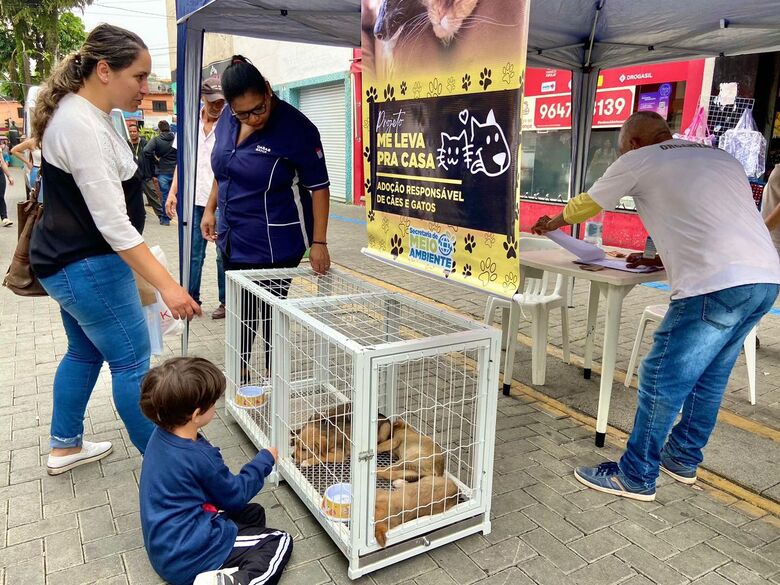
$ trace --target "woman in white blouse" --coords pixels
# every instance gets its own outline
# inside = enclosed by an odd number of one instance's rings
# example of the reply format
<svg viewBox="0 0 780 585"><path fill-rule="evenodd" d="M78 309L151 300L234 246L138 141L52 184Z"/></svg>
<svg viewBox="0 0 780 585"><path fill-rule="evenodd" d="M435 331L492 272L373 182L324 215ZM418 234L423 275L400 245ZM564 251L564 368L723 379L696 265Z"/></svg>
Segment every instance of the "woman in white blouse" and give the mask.
<svg viewBox="0 0 780 585"><path fill-rule="evenodd" d="M52 74L38 98L33 120L33 136L42 146L41 174L46 187L45 212L33 231L30 248L31 263L48 294L59 303L69 349L59 365L54 382L54 401L51 426L51 453L48 459L48 473L55 475L108 455L113 447L109 442L93 443L83 440L83 421L86 407L104 360L111 368L114 402L134 445L143 453L154 426L139 410L140 384L149 367L150 347L145 320L131 267L155 287L176 318L191 318L200 312L199 306L154 258L141 235L145 218L140 174L127 142L114 131L109 113L113 107L134 112L148 90L147 80L151 67L151 57L142 40L132 32L110 25L101 25L92 30L80 51L66 57Z"/></svg>

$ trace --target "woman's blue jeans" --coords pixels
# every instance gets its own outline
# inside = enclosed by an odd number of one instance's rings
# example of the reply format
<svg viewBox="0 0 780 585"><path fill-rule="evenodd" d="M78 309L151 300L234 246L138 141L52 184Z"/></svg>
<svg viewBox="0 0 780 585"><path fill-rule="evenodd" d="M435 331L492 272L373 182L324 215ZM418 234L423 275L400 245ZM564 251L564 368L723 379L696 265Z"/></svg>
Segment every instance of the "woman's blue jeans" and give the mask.
<svg viewBox="0 0 780 585"><path fill-rule="evenodd" d="M654 487L659 473L660 458L662 450L678 463L694 470L703 460L702 450L707 443L716 422L719 409L729 377L748 333L771 308L778 295L778 284L754 284L729 288L707 294L672 301L663 321L655 332L653 346L641 365L637 409L633 429L619 464L621 470L631 481L649 489ZM675 420L682 407L682 416L675 426Z"/></svg>
<svg viewBox="0 0 780 585"><path fill-rule="evenodd" d="M111 371L114 403L127 429L130 439L142 454L155 426L142 413L139 406L141 381L149 369L150 347L148 331L134 277L128 265L115 253L87 258L71 263L53 275L40 279L46 291L60 305L62 318L68 341L68 350L59 365L54 379L53 408L50 443L52 448L67 448L82 445L86 407L104 361L108 362Z"/></svg>
<svg viewBox="0 0 780 585"><path fill-rule="evenodd" d="M196 302L201 303L200 292L203 265L205 261L207 242L202 236L200 226L203 215L205 210L204 206L195 205L193 210L191 258L190 265L189 293ZM218 251L216 255L217 271L218 297L221 305L225 305L225 272L221 255ZM216 212L217 222L219 217L219 211L217 208Z"/></svg>

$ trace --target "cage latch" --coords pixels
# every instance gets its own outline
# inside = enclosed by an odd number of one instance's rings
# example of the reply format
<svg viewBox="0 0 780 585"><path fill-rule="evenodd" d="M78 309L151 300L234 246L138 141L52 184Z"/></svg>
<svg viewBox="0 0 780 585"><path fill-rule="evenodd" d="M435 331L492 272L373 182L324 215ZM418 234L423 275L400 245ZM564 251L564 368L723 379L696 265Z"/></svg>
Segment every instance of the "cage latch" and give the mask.
<svg viewBox="0 0 780 585"><path fill-rule="evenodd" d="M358 458L361 461L367 461L372 459L376 456L373 450L368 450L370 451L364 451L359 453Z"/></svg>

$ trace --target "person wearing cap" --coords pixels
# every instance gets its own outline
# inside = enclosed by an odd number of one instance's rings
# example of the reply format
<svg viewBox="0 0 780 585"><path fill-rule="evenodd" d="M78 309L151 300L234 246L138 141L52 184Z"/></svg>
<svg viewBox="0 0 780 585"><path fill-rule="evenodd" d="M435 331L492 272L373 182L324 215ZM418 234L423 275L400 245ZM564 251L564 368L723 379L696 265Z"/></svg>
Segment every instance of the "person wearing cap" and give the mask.
<svg viewBox="0 0 780 585"><path fill-rule="evenodd" d="M175 135L171 131L169 121L161 120L158 124L158 134L151 139L143 149L143 153L149 163L154 164L154 170L161 197L161 202L164 206L171 187L177 160L175 141ZM170 221L167 216L162 216L160 225L169 225Z"/></svg>
<svg viewBox="0 0 780 585"><path fill-rule="evenodd" d="M211 165L211 156L215 142L217 123L225 105L225 101L220 80L214 76L203 81L201 88L201 95L203 103L200 113L198 140L198 148L193 216L193 224L195 228L192 234L189 287L189 294L200 304L200 290L203 264L205 260L207 240L202 236L199 228L209 197L214 177ZM217 252L217 273L219 306L212 314L212 319L221 319L225 317L225 275L221 255ZM177 169L174 168L173 179L166 204L167 217L173 219L176 214L178 187Z"/></svg>

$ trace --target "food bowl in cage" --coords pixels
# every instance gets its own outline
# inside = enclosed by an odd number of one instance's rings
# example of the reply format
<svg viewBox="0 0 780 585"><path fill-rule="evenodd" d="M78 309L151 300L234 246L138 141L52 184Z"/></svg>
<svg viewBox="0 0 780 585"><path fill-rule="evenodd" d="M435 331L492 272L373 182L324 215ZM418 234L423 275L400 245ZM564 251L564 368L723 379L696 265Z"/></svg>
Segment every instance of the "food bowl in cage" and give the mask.
<svg viewBox="0 0 780 585"><path fill-rule="evenodd" d="M237 407L247 409L259 408L267 402L270 392L270 386L262 386L249 385L236 388L236 395L234 399L234 403Z"/></svg>
<svg viewBox="0 0 780 585"><path fill-rule="evenodd" d="M323 513L328 519L338 522L348 522L351 517L352 491L351 484L347 483L337 483L328 487L323 495L321 508Z"/></svg>

